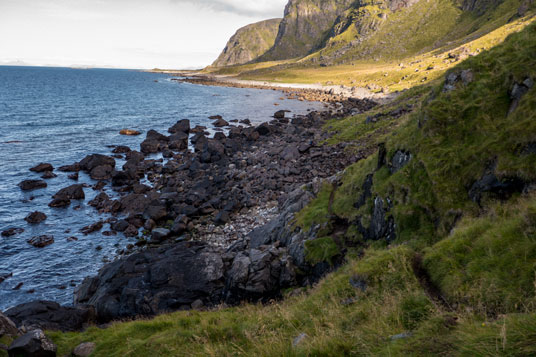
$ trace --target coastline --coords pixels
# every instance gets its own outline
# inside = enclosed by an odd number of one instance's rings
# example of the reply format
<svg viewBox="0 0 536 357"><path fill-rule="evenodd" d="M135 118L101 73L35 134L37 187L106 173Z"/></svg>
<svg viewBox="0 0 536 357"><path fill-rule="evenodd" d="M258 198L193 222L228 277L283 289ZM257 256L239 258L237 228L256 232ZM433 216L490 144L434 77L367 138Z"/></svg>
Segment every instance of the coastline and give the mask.
<svg viewBox="0 0 536 357"><path fill-rule="evenodd" d="M127 162L122 169L116 168L113 157L91 154L78 163L64 167L61 171L85 172L98 182L94 189L101 192L88 204L104 215L102 219L87 227L89 231L102 229L103 224L110 223L110 233L137 237L139 230L147 232L116 257L116 261L103 267L98 276L86 278L76 290L75 307L60 306L54 303L31 302L8 310L4 313L19 324L28 321L43 328L77 330L89 323L103 322L142 315L149 316L176 309L210 308L222 303L234 305L244 301L262 301L267 298L277 298L284 288L310 284L331 268L313 270L305 261L303 251L291 252L291 247L278 242L249 242L267 237L254 231L274 224L283 231L291 217L317 194L323 182L365 155L349 153L344 145L330 146L321 144L330 136L322 129L328 119L341 118L377 105L369 100L344 100L336 112L329 109L287 118L285 111L275 112L273 120L256 126L215 116L214 127L227 127L228 133L217 132L214 138L208 137L207 127L191 127L188 120L180 121L168 130L169 136L150 130L137 152L135 148L115 147L112 152L124 154ZM144 299L160 301L158 308L152 303L149 310L131 305L131 297L115 296L118 282L114 279L100 281L112 266L121 271L134 259L145 259L143 272L169 263L161 252L168 251L189 261L197 270L185 272L181 266L167 273L171 276L179 273L198 278L199 271L218 271L216 275L189 282L208 292L184 297L185 303L178 307L158 295L164 290L172 289L174 285L143 282L142 286L153 286L148 290L143 290ZM244 263L243 256L248 257L249 264L263 265L265 271L244 282L223 280L224 276L240 274L235 265ZM59 315L76 316L77 326L51 324L50 317L56 321ZM118 310L110 311L107 306L103 312L101 298L110 299L119 299ZM117 200L109 196L102 190L106 187L122 194ZM284 279L274 283L270 274L288 274ZM296 266L279 266L287 261L297 261ZM72 185L65 189L83 190L83 185ZM140 183L145 176L150 180L150 186ZM310 192L304 196L303 185L309 185ZM163 154L163 159L152 159L153 154ZM194 153L188 150L190 142L195 146ZM65 201L80 198L66 195ZM134 285L140 276L131 276ZM87 305L96 310L89 314ZM279 267L267 276L274 265ZM229 291L224 299L222 289ZM59 191L54 197L63 198ZM182 297L182 290L175 293Z"/></svg>
<svg viewBox="0 0 536 357"><path fill-rule="evenodd" d="M373 100L381 105L391 101L397 97L400 93L376 93L361 87L349 87L341 85L334 85L326 86L319 84L287 83L280 83L265 81L244 80L231 76L206 74L194 71L152 70L148 72L167 74L173 77L172 80L207 86L218 86L240 88L247 88L282 91L290 98L300 100L326 102L339 102L350 99L356 99L361 100L368 99Z"/></svg>

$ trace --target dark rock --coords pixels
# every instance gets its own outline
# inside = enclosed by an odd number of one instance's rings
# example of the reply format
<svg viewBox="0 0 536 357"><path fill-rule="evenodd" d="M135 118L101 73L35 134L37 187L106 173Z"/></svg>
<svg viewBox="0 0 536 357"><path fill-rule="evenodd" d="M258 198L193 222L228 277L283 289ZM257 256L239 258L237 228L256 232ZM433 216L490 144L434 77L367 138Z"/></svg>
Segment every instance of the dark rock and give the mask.
<svg viewBox="0 0 536 357"><path fill-rule="evenodd" d="M156 222L160 221L166 218L168 214L167 210L165 206L157 205L150 205L144 210L143 217L146 219L151 219L155 221Z"/></svg>
<svg viewBox="0 0 536 357"><path fill-rule="evenodd" d="M530 77L525 79L522 83L514 83L513 87L510 94L511 103L509 113L510 115L518 107L519 103L524 96L534 85L534 81Z"/></svg>
<svg viewBox="0 0 536 357"><path fill-rule="evenodd" d="M30 169L30 171L38 173L46 172L48 171L50 172L54 170L54 168L51 164L47 163L40 163L40 164Z"/></svg>
<svg viewBox="0 0 536 357"><path fill-rule="evenodd" d="M125 146L118 146L113 149L112 153L117 154L122 154L130 152L132 150L129 147Z"/></svg>
<svg viewBox="0 0 536 357"><path fill-rule="evenodd" d="M7 274L0 274L0 283L1 283L8 279L12 277L14 275L11 273Z"/></svg>
<svg viewBox="0 0 536 357"><path fill-rule="evenodd" d="M26 191L38 189L45 188L47 187L47 183L45 181L41 180L26 180L24 181L23 181L18 185L22 190Z"/></svg>
<svg viewBox="0 0 536 357"><path fill-rule="evenodd" d="M103 222L97 222L95 223L82 228L82 229L79 231L85 235L88 235L95 232L100 231L103 227Z"/></svg>
<svg viewBox="0 0 536 357"><path fill-rule="evenodd" d="M56 208L64 208L70 205L71 202L70 199L61 197L62 198L53 199L48 205L49 207Z"/></svg>
<svg viewBox="0 0 536 357"><path fill-rule="evenodd" d="M87 172L91 172L95 168L99 166L110 166L114 168L116 164L115 159L111 157L99 154L93 154L87 156L79 163L80 169Z"/></svg>
<svg viewBox="0 0 536 357"><path fill-rule="evenodd" d="M212 123L213 126L218 127L222 127L229 126L229 123L223 119L219 119Z"/></svg>
<svg viewBox="0 0 536 357"><path fill-rule="evenodd" d="M150 204L151 200L146 196L142 194L131 194L122 197L119 201L121 205L121 211L128 213L140 213L145 211L146 207Z"/></svg>
<svg viewBox="0 0 536 357"><path fill-rule="evenodd" d="M214 223L217 225L223 225L227 224L230 220L230 216L228 212L226 211L220 211L215 217L214 219Z"/></svg>
<svg viewBox="0 0 536 357"><path fill-rule="evenodd" d="M479 180L474 183L469 191L469 196L471 200L479 204L480 204L483 193L488 193L497 198L504 200L509 198L514 192L522 192L526 184L522 179L514 177L499 179L492 171L483 175L480 180Z"/></svg>
<svg viewBox="0 0 536 357"><path fill-rule="evenodd" d="M243 124L247 125L251 125L251 121L248 119L243 119L245 120L240 120L240 123Z"/></svg>
<svg viewBox="0 0 536 357"><path fill-rule="evenodd" d="M80 200L85 199L85 196L82 184L75 184L60 190L52 197L55 199L67 199Z"/></svg>
<svg viewBox="0 0 536 357"><path fill-rule="evenodd" d="M27 240L27 242L35 247L39 248L43 248L54 243L54 237L50 235L40 235L42 236L37 236Z"/></svg>
<svg viewBox="0 0 536 357"><path fill-rule="evenodd" d="M468 70L456 71L452 72L448 75L447 75L445 83L443 88L443 92L449 92L454 90L460 85L466 86L474 80L474 75L471 69L466 69Z"/></svg>
<svg viewBox="0 0 536 357"><path fill-rule="evenodd" d="M224 118L220 115L212 115L214 116L210 116L209 119L214 120L219 120Z"/></svg>
<svg viewBox="0 0 536 357"><path fill-rule="evenodd" d="M66 172L77 172L81 170L79 163L74 163L76 164L61 166L59 169L59 171Z"/></svg>
<svg viewBox="0 0 536 357"><path fill-rule="evenodd" d="M412 157L411 153L399 150L398 150L393 157L394 158L391 160L390 171L392 175L400 170L411 161Z"/></svg>
<svg viewBox="0 0 536 357"><path fill-rule="evenodd" d="M107 180L111 179L111 174L114 169L112 166L108 165L99 165L101 166L94 167L90 172L90 177L95 180Z"/></svg>
<svg viewBox="0 0 536 357"><path fill-rule="evenodd" d="M36 211L29 214L25 217L25 221L31 224L38 224L42 222L47 219L46 213L45 215L44 213L37 211Z"/></svg>
<svg viewBox="0 0 536 357"><path fill-rule="evenodd" d="M124 236L127 237L137 237L139 234L139 228L131 224L129 224L129 225L123 232Z"/></svg>
<svg viewBox="0 0 536 357"><path fill-rule="evenodd" d="M369 227L363 227L360 217L355 224L365 240L373 240L375 241L383 239L389 243L396 239L396 227L393 216L388 214L391 208L391 203L387 198L388 205L386 206L383 199L379 196L374 199L372 215Z"/></svg>
<svg viewBox="0 0 536 357"><path fill-rule="evenodd" d="M159 152L161 149L161 145L158 141L152 140L144 140L140 145L140 149L142 153L146 154L150 154Z"/></svg>
<svg viewBox="0 0 536 357"><path fill-rule="evenodd" d="M111 228L115 231L119 232L123 232L128 228L129 224L126 220L122 219L123 220L119 220L115 223L111 225Z"/></svg>
<svg viewBox="0 0 536 357"><path fill-rule="evenodd" d="M73 357L89 357L94 351L96 347L96 344L92 342L84 342L86 343L82 343L75 348L72 353Z"/></svg>
<svg viewBox="0 0 536 357"><path fill-rule="evenodd" d="M40 177L43 179L51 179L56 177L58 176L51 171L45 171L43 175Z"/></svg>
<svg viewBox="0 0 536 357"><path fill-rule="evenodd" d="M225 134L221 132L217 132L216 134L215 132L214 138L215 140L222 141L226 139L226 135Z"/></svg>
<svg viewBox="0 0 536 357"><path fill-rule="evenodd" d="M87 306L68 307L62 306L57 303L48 301L35 301L19 305L8 310L4 313L19 327L24 326L26 329L39 328L47 330L64 331L80 331L84 328L86 324L94 320L94 313L92 308Z"/></svg>
<svg viewBox="0 0 536 357"><path fill-rule="evenodd" d="M6 316L1 312L0 313L0 338L4 336L9 336L14 337L18 336L19 332L15 324L10 318Z"/></svg>
<svg viewBox="0 0 536 357"><path fill-rule="evenodd" d="M168 142L169 140L170 139L166 136L157 132L158 131L153 130L149 130L146 137L146 140L151 141L164 142Z"/></svg>
<svg viewBox="0 0 536 357"><path fill-rule="evenodd" d="M281 110L274 113L274 118L278 119L282 119L285 118L286 111L285 110Z"/></svg>
<svg viewBox="0 0 536 357"><path fill-rule="evenodd" d="M155 228L157 229L153 229L151 233L151 241L154 242L161 242L170 236L171 232L169 229L163 228Z"/></svg>
<svg viewBox="0 0 536 357"><path fill-rule="evenodd" d="M184 119L177 122L177 123L170 128L169 127L168 132L172 134L180 132L185 133L189 133L190 131L190 122L188 119Z"/></svg>
<svg viewBox="0 0 536 357"><path fill-rule="evenodd" d="M74 173L69 175L68 174L68 178L75 181L78 181L79 177L79 173L77 172Z"/></svg>
<svg viewBox="0 0 536 357"><path fill-rule="evenodd" d="M200 299L211 305L220 302L223 288L223 274L224 266L221 256L207 247L199 243L182 242L175 245L146 250L109 264L103 267L96 278L88 278L75 290L75 304L87 303L95 307L99 322L105 322L131 316L149 316L180 309L185 306L190 306L195 301Z"/></svg>
<svg viewBox="0 0 536 357"><path fill-rule="evenodd" d="M9 346L8 353L8 357L56 357L57 346L49 339L47 338L42 330L33 330L18 338Z"/></svg>
<svg viewBox="0 0 536 357"><path fill-rule="evenodd" d="M14 236L20 234L24 232L24 229L20 228L9 228L9 229L2 231L1 236L4 237L9 237Z"/></svg>
<svg viewBox="0 0 536 357"><path fill-rule="evenodd" d="M281 152L280 156L282 160L286 161L290 161L298 159L300 157L300 153L297 147L295 146L288 146Z"/></svg>
<svg viewBox="0 0 536 357"><path fill-rule="evenodd" d="M255 128L255 131L259 133L259 135L264 136L268 135L271 133L271 129L269 125L270 124L264 123Z"/></svg>

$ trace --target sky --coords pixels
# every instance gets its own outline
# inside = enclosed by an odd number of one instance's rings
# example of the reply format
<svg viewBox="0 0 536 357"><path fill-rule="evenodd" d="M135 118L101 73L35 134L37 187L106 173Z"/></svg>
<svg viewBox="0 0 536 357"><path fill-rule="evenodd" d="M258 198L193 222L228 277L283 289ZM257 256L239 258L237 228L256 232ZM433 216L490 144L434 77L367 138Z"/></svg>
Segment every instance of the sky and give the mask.
<svg viewBox="0 0 536 357"><path fill-rule="evenodd" d="M139 68L143 69L158 68L176 69L201 68L212 63L223 49L227 41L237 29L251 23L271 18L282 17L287 0L0 0L0 64L7 64L18 61L33 65L78 66L109 66L121 68Z"/></svg>

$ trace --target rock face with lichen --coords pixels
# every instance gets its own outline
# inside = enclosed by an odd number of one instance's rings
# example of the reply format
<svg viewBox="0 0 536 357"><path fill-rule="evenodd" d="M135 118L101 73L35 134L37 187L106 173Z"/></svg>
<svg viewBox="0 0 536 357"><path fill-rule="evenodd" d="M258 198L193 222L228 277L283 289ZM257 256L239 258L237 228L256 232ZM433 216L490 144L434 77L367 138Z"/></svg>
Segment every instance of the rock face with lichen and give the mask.
<svg viewBox="0 0 536 357"><path fill-rule="evenodd" d="M261 57L261 60L280 60L305 56L312 51L321 47L328 36L337 19L355 0L290 0L286 6L285 10L284 17L279 27L279 31L274 45L265 55Z"/></svg>
<svg viewBox="0 0 536 357"><path fill-rule="evenodd" d="M218 67L243 64L253 61L267 52L274 45L281 19L272 19L263 21L246 26L238 30L231 38L228 42L225 48L218 58L212 65Z"/></svg>

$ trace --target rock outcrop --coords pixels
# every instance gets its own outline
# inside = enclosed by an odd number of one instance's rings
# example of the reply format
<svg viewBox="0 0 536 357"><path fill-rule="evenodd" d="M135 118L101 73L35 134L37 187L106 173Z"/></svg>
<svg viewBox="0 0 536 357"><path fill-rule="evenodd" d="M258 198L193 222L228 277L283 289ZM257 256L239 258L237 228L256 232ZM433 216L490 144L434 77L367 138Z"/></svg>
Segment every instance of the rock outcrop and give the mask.
<svg viewBox="0 0 536 357"><path fill-rule="evenodd" d="M290 0L285 9L284 17L280 25L276 40L274 45L265 55L261 56L260 60L281 60L305 56L314 50L322 47L338 17L353 4L355 0Z"/></svg>
<svg viewBox="0 0 536 357"><path fill-rule="evenodd" d="M217 67L244 64L255 60L267 52L274 45L281 21L281 19L270 19L246 26L238 30L231 38L228 42L225 48L216 61L211 65Z"/></svg>

